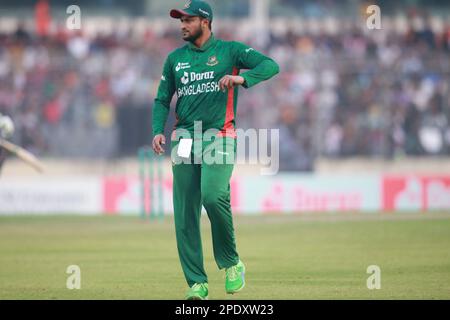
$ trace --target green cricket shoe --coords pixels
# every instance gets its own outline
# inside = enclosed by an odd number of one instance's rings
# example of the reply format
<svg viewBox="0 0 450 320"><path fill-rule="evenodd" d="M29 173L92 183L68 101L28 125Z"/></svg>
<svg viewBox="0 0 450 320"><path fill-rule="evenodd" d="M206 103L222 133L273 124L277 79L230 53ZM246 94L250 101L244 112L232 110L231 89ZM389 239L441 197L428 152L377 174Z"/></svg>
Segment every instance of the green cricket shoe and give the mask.
<svg viewBox="0 0 450 320"><path fill-rule="evenodd" d="M208 300L208 283L200 283L202 284L195 283L188 291L186 295L186 299L189 300Z"/></svg>
<svg viewBox="0 0 450 320"><path fill-rule="evenodd" d="M231 294L237 293L243 289L245 285L245 266L242 261L239 260L238 264L229 268L226 269L226 276L225 287L226 293Z"/></svg>

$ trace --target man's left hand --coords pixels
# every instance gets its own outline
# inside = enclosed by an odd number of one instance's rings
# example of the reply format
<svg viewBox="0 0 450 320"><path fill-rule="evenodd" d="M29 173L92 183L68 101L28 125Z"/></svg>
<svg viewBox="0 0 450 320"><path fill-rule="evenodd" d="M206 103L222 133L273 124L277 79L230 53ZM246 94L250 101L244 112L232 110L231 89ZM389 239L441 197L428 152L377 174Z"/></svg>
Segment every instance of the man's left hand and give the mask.
<svg viewBox="0 0 450 320"><path fill-rule="evenodd" d="M244 84L245 80L242 76L238 76L226 75L219 81L219 86L222 91L225 91L225 89L230 89L234 87L235 86Z"/></svg>

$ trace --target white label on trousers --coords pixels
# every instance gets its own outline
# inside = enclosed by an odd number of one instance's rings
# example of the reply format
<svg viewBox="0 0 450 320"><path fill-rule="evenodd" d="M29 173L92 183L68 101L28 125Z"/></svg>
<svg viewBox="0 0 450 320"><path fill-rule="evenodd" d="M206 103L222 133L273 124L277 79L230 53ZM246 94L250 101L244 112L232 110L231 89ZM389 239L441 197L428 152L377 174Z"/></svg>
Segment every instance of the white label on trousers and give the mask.
<svg viewBox="0 0 450 320"><path fill-rule="evenodd" d="M184 138L180 139L178 146L177 155L183 158L189 158L191 151L193 140L191 139L182 139Z"/></svg>

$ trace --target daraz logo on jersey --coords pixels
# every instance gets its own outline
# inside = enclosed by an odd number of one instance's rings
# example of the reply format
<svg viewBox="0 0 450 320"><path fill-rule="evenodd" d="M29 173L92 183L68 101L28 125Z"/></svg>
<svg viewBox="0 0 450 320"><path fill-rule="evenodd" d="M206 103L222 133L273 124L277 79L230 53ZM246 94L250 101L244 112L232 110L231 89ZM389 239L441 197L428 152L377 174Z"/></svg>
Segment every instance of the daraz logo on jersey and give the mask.
<svg viewBox="0 0 450 320"><path fill-rule="evenodd" d="M193 72L187 73L189 72L184 72L182 77L181 78L181 82L186 85L187 83L195 81L206 80L210 80L214 79L214 71L210 71L210 72L199 73Z"/></svg>
<svg viewBox="0 0 450 320"><path fill-rule="evenodd" d="M210 71L208 72L199 73L193 72L183 72L183 75L180 80L184 86L178 89L178 97L181 97L185 95L196 95L201 93L216 92L220 90L219 86L217 81L212 81L207 83L203 83L196 85L192 84L188 86L185 86L191 83L196 81L207 80L214 80L214 71Z"/></svg>
<svg viewBox="0 0 450 320"><path fill-rule="evenodd" d="M184 74L181 78L181 82L185 85L189 82L189 76L188 72L184 72Z"/></svg>

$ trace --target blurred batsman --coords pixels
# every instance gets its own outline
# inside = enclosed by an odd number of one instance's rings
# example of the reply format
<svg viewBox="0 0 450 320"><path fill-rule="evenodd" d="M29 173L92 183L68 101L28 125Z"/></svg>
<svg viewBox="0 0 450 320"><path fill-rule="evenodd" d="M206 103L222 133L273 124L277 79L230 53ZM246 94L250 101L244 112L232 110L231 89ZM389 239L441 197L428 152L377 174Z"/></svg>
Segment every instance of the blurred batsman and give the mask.
<svg viewBox="0 0 450 320"><path fill-rule="evenodd" d="M240 291L245 285L245 267L237 252L230 200L230 180L234 165L236 145L235 119L239 86L249 88L276 75L279 71L278 63L245 44L233 41L229 42L215 38L211 30L213 15L210 5L203 1L188 1L182 9L174 9L170 11L170 17L180 19L182 38L188 43L170 53L165 62L159 87L153 110L153 150L159 154L164 152L163 145L165 144L164 129L173 95L178 95L175 112L177 121L171 137L174 217L178 252L182 268L189 288L185 299L208 299L208 279L204 268L200 226L201 209L203 204L211 224L214 256L219 269L225 269L225 291L230 294ZM240 75L240 69L249 69ZM205 161L212 159L219 161Z"/></svg>
<svg viewBox="0 0 450 320"><path fill-rule="evenodd" d="M14 125L12 120L9 116L3 115L0 112L0 137L1 139L5 139L9 138L13 135L14 131ZM1 146L0 147L0 174L2 169L2 168L7 156L7 150Z"/></svg>

